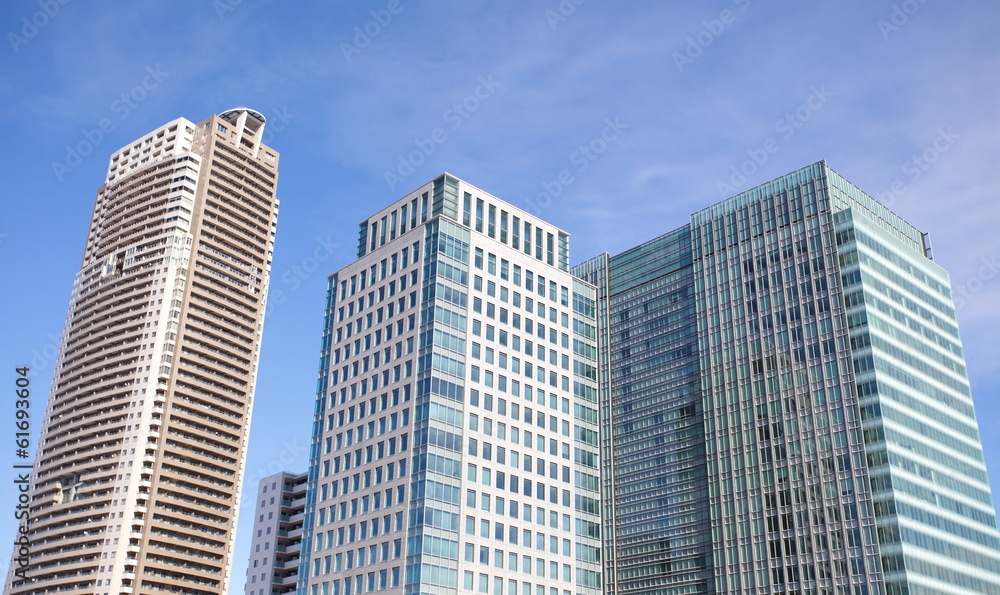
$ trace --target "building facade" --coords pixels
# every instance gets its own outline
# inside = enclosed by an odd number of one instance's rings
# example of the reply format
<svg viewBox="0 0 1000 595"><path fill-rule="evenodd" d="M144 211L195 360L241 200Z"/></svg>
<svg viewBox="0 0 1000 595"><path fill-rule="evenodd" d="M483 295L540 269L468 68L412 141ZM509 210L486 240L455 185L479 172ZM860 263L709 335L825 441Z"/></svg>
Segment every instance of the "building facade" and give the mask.
<svg viewBox="0 0 1000 595"><path fill-rule="evenodd" d="M449 175L444 174L360 223L357 260L330 277L313 434L299 592L315 595L345 595L370 592L451 594L457 591L518 595L597 595L603 587L600 533L595 288L569 274L568 234Z"/></svg>
<svg viewBox="0 0 1000 595"><path fill-rule="evenodd" d="M227 592L238 500L243 472L278 208L276 194L278 154L260 142L265 126L263 115L240 107L196 124L182 118L172 121L112 154L104 185L98 191L81 266L76 278L31 480L29 528L32 552L26 566L11 564L5 594L73 593L90 594L161 593L222 594Z"/></svg>
<svg viewBox="0 0 1000 595"><path fill-rule="evenodd" d="M597 286L601 408L602 475L604 482L602 496L607 593L712 593L714 578L702 399L690 229L688 225L612 257L604 254L574 267L572 272Z"/></svg>
<svg viewBox="0 0 1000 595"><path fill-rule="evenodd" d="M891 595L1000 592L1000 537L968 380L948 274L931 260L928 238L831 171L828 175L851 354L865 447L865 462L870 476L886 591Z"/></svg>
<svg viewBox="0 0 1000 595"><path fill-rule="evenodd" d="M882 572L851 357L830 196L831 170L818 163L693 214L691 221L707 458L717 591L724 592L835 592L878 593L882 588Z"/></svg>
<svg viewBox="0 0 1000 595"><path fill-rule="evenodd" d="M308 475L280 472L260 480L257 491L255 518L253 529L246 584L244 589L245 595L278 595L295 592L299 567Z"/></svg>
<svg viewBox="0 0 1000 595"><path fill-rule="evenodd" d="M694 213L688 225L614 257L602 255L575 267L573 272L597 286L602 426L604 538L609 593L878 593L922 595L1000 592L1000 544L947 273L932 261L927 237L820 162Z"/></svg>

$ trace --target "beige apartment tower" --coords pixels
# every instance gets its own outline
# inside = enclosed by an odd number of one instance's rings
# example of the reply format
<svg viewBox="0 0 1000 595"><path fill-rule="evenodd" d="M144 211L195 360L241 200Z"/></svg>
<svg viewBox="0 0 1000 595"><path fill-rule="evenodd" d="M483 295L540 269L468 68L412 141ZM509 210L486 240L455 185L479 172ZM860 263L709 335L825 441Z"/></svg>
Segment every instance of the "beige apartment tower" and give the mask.
<svg viewBox="0 0 1000 595"><path fill-rule="evenodd" d="M266 119L254 110L239 107L196 124L181 117L113 153L104 185L98 190L82 263L76 278L32 474L28 526L31 553L27 560L12 559L5 594L223 594L227 592L276 227L278 153L261 143Z"/></svg>

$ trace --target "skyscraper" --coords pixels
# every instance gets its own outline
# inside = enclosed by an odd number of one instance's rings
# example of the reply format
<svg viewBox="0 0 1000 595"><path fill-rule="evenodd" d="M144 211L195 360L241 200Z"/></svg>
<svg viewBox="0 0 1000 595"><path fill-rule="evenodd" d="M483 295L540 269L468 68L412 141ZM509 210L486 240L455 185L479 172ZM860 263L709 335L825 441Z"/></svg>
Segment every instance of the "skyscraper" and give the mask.
<svg viewBox="0 0 1000 595"><path fill-rule="evenodd" d="M932 261L927 237L820 162L752 189L693 214L688 225L614 257L599 256L573 269L598 287L602 441L608 585L617 593L887 593L891 595L1000 592L1000 541L975 418L947 273Z"/></svg>
<svg viewBox="0 0 1000 595"><path fill-rule="evenodd" d="M283 471L260 480L255 501L255 515L245 589L245 595L279 595L295 592L299 567L308 474L296 474Z"/></svg>
<svg viewBox="0 0 1000 595"><path fill-rule="evenodd" d="M612 257L605 253L573 268L573 273L597 285L599 382L601 394L602 496L607 593L611 595L641 593L712 593L714 584L705 443L690 226L685 226Z"/></svg>
<svg viewBox="0 0 1000 595"><path fill-rule="evenodd" d="M870 480L886 591L891 595L934 593L1000 593L1000 538L972 399L948 273L932 261L929 238L827 168L824 172L836 235L837 258L849 337L837 352L850 354L865 450L864 461Z"/></svg>
<svg viewBox="0 0 1000 595"><path fill-rule="evenodd" d="M764 588L768 593L799 589L832 592L878 593L882 578L860 416L847 340L847 321L833 225L832 174L824 164L817 164L736 196L692 215L691 223L699 344L716 588L721 592Z"/></svg>
<svg viewBox="0 0 1000 595"><path fill-rule="evenodd" d="M31 480L30 559L25 567L12 563L5 593L70 593L106 594L176 592L207 595L227 593L239 491L242 480L278 207L276 195L278 154L261 143L266 120L254 110L238 108L195 124L181 117L114 152L97 197L80 269L74 287Z"/></svg>
<svg viewBox="0 0 1000 595"><path fill-rule="evenodd" d="M512 595L597 595L603 587L601 571L595 297L594 288L569 274L568 234L445 173L360 223L357 260L330 277L314 421L300 585L310 595L346 595L365 592L453 593L457 590Z"/></svg>
<svg viewBox="0 0 1000 595"><path fill-rule="evenodd" d="M562 232L446 174L361 223L357 261L330 277L314 434L299 585L310 595L389 591L548 595L604 589L611 593L843 593L903 595L1000 592L1000 543L947 275L932 259L927 237L819 162L694 213L688 224L615 256L601 255L568 270L568 237Z"/></svg>

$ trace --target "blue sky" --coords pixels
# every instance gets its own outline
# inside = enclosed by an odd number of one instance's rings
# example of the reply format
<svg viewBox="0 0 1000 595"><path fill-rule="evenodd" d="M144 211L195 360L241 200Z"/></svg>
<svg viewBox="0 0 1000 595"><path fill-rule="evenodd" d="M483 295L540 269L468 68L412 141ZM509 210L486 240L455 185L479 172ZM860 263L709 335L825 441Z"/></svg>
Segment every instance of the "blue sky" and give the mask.
<svg viewBox="0 0 1000 595"><path fill-rule="evenodd" d="M196 122L231 107L247 105L267 115L270 145L281 153L279 229L271 285L273 299L266 323L248 465L249 492L269 470L306 468L326 275L353 260L358 221L445 170L570 232L573 264L605 250L615 253L684 224L692 211L820 159L932 236L936 260L951 272L988 465L1000 493L1000 270L1000 176L995 175L1000 156L1000 4L986 1L899 0L775 3L747 0L610 2L606 0L482 1L265 2L233 0L120 3L44 0L0 5L0 106L5 124L0 160L5 169L0 244L5 279L0 298L0 376L13 386L13 367L32 365L36 422L40 423L58 342L94 199L113 150L181 115ZM242 592L252 516L241 514L231 591ZM0 535L12 536L15 491L0 477ZM0 450L4 468L15 462L11 446ZM0 559L11 549L4 537Z"/></svg>

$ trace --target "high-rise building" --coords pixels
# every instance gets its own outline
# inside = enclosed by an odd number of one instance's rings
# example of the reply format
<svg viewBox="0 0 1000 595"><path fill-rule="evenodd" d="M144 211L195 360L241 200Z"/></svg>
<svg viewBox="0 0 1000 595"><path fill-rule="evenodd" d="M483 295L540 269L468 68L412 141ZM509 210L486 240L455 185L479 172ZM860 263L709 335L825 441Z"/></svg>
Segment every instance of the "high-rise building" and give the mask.
<svg viewBox="0 0 1000 595"><path fill-rule="evenodd" d="M600 256L575 267L574 272L597 285L602 426L606 563L609 590L617 593L851 593L903 595L1000 592L1000 536L986 473L947 273L932 261L927 237L819 162L692 214L690 224L614 257Z"/></svg>
<svg viewBox="0 0 1000 595"><path fill-rule="evenodd" d="M614 256L603 254L573 268L573 272L597 286L599 369L601 397L602 491L607 594L612 595L640 593L712 593L714 583L704 428L690 228L686 226Z"/></svg>
<svg viewBox="0 0 1000 595"><path fill-rule="evenodd" d="M597 595L603 587L600 531L595 289L569 274L568 235L551 225L445 173L360 223L357 260L330 277L316 403L299 587L310 595L347 595L370 592L451 594L458 591L516 595Z"/></svg>
<svg viewBox="0 0 1000 595"><path fill-rule="evenodd" d="M601 255L576 266L569 277L567 234L446 174L361 223L357 261L330 277L314 435L299 586L310 595L389 591L555 595L606 589L610 594L778 593L926 595L1000 592L1000 543L947 275L932 259L927 237L819 162L699 211L682 227L615 256Z"/></svg>
<svg viewBox="0 0 1000 595"><path fill-rule="evenodd" d="M308 474L295 474L287 472L280 472L260 480L255 503L255 515L245 589L245 595L282 595L296 591L306 496Z"/></svg>
<svg viewBox="0 0 1000 595"><path fill-rule="evenodd" d="M154 593L223 594L227 592L239 492L241 486L277 216L277 153L261 143L266 120L254 110L238 108L195 124L181 117L115 151L97 196L80 269L74 287L31 480L29 528L31 554L25 566L12 562L5 592L12 594L74 593L99 594Z"/></svg>
<svg viewBox="0 0 1000 595"><path fill-rule="evenodd" d="M948 273L931 260L930 239L826 167L817 168L817 193L826 192L835 227L837 266L849 336L843 339L838 326L837 347L842 366L853 366L854 384L862 424L864 460L852 453L852 466L866 466L869 474L886 591L891 595L1000 592L1000 537L976 419ZM806 326L806 348L816 350L808 335L814 329ZM819 415L817 429L825 418ZM847 463L838 459L838 469Z"/></svg>

